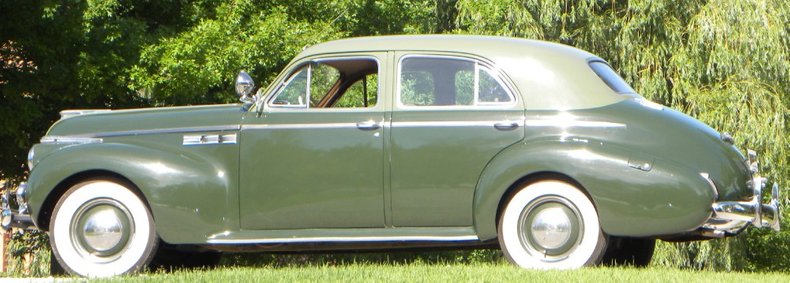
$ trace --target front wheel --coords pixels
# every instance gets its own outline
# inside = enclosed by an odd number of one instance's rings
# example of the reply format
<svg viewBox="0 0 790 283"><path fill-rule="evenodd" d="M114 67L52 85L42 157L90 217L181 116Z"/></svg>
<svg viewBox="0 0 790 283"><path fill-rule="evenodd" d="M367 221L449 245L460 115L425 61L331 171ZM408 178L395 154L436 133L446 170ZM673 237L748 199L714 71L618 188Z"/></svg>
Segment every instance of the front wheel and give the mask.
<svg viewBox="0 0 790 283"><path fill-rule="evenodd" d="M50 223L50 240L53 254L62 267L71 274L89 277L103 277L137 272L148 265L158 246L158 241L151 213L141 198L122 182L106 179L82 182L69 189L60 199L54 209Z"/></svg>
<svg viewBox="0 0 790 283"><path fill-rule="evenodd" d="M589 198L576 187L561 181L547 180L530 184L520 190L508 201L500 218L498 230L500 246L509 261L524 268L547 269L570 269L593 265L600 263L606 244L605 234L601 231L597 212Z"/></svg>

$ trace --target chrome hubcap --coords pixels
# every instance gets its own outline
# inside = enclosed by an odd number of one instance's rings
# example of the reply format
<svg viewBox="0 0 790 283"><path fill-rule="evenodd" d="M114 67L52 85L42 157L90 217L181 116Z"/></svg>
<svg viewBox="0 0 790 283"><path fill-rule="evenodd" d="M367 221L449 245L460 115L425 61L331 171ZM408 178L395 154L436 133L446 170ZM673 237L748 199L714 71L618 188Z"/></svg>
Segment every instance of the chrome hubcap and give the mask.
<svg viewBox="0 0 790 283"><path fill-rule="evenodd" d="M583 229L583 223L580 214L575 206L564 198L556 196L544 196L533 201L525 207L520 216L518 229L521 242L524 249L534 256L540 257L547 261L561 260L571 253L580 242Z"/></svg>
<svg viewBox="0 0 790 283"><path fill-rule="evenodd" d="M555 206L545 208L535 213L535 215L531 225L531 236L537 244L548 249L555 249L560 247L567 242L571 235L571 222L563 208L555 205Z"/></svg>
<svg viewBox="0 0 790 283"><path fill-rule="evenodd" d="M109 199L96 199L85 204L78 210L73 219L71 227L72 239L74 245L83 256L98 262L111 261L117 258L126 247L134 230L130 215L124 206L116 201Z"/></svg>

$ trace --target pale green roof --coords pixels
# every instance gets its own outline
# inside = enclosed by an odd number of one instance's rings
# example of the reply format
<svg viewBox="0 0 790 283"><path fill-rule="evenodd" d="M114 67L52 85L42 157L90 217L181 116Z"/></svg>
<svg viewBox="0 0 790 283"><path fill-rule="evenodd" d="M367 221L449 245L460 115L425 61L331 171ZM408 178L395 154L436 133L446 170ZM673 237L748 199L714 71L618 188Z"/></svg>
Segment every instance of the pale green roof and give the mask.
<svg viewBox="0 0 790 283"><path fill-rule="evenodd" d="M597 56L582 50L566 45L536 40L487 36L457 35L404 35L402 36L385 36L350 38L321 43L307 48L297 56L296 60L321 54L375 51L409 51L430 53L441 52L460 53L484 58L495 64L497 68L502 69L513 82L522 96L527 108L536 110L557 109L563 110L591 108L607 105L627 98L612 91L588 66L588 60L601 60Z"/></svg>

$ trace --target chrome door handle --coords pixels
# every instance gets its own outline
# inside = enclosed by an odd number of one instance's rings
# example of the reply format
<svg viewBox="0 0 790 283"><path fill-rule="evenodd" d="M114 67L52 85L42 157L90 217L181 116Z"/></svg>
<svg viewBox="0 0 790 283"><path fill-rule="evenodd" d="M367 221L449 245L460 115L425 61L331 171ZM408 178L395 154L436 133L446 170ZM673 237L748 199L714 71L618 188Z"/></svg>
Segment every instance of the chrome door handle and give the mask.
<svg viewBox="0 0 790 283"><path fill-rule="evenodd" d="M501 122L498 122L494 124L494 127L499 130L511 130L517 128L519 125L520 124L516 121L505 121Z"/></svg>
<svg viewBox="0 0 790 283"><path fill-rule="evenodd" d="M358 129L363 130L376 130L382 127L377 123L373 121L365 121L363 122L359 122L356 124Z"/></svg>

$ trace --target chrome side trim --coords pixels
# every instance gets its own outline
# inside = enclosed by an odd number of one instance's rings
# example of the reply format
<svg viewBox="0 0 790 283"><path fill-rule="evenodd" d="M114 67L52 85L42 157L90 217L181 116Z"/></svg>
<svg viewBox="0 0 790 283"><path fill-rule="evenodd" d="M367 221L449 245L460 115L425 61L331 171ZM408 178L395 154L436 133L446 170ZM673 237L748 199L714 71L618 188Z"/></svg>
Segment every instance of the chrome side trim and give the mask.
<svg viewBox="0 0 790 283"><path fill-rule="evenodd" d="M68 110L64 110L60 112L59 113L62 119L63 118L67 118L73 116L78 116L88 114L97 113L110 112L113 110L105 109L72 109Z"/></svg>
<svg viewBox="0 0 790 283"><path fill-rule="evenodd" d="M112 137L134 135L168 134L175 133L207 132L235 131L239 131L240 127L239 125L223 125L221 126L193 127L170 128L166 128L146 130L136 130L124 131L110 132L95 134L97 138L98 137Z"/></svg>
<svg viewBox="0 0 790 283"><path fill-rule="evenodd" d="M301 124L268 124L246 125L242 125L242 130L252 130L269 129L273 130L284 129L323 129L346 128L357 128L357 123L315 123L311 124L303 123Z"/></svg>
<svg viewBox="0 0 790 283"><path fill-rule="evenodd" d="M269 129L273 130L282 129L321 129L344 128L358 128L358 123L317 123L309 124L305 123L303 124L269 124L247 125L242 125L242 130L256 130ZM425 121L403 122L392 122L392 127L493 127L498 123L503 122L499 120L497 121ZM520 120L509 121L517 126L523 126L524 123ZM386 125L386 123L381 123L381 125Z"/></svg>
<svg viewBox="0 0 790 283"><path fill-rule="evenodd" d="M504 122L500 120L495 121L421 121L399 122L392 122L392 127L494 127L498 123ZM523 119L519 120L509 121L518 126L524 126Z"/></svg>
<svg viewBox="0 0 790 283"><path fill-rule="evenodd" d="M526 126L539 127L559 127L563 128L572 127L605 128L626 128L626 124L600 121L584 121L578 120L556 119L536 119L532 120L526 120Z"/></svg>
<svg viewBox="0 0 790 283"><path fill-rule="evenodd" d="M91 133L63 136L46 136L41 138L41 143L52 143L55 139L62 142L71 141L72 139L78 141L83 140L98 139L98 142L101 142L101 138L125 136L147 135L160 134L194 133L197 132L213 132L236 131L240 130L241 126L239 125L219 125L221 126L189 127L165 128L141 130L116 131L95 133Z"/></svg>
<svg viewBox="0 0 790 283"><path fill-rule="evenodd" d="M183 138L183 145L201 145L224 144L237 144L237 136L234 132L234 134L216 135L185 135Z"/></svg>
<svg viewBox="0 0 790 283"><path fill-rule="evenodd" d="M40 139L40 144L81 144L98 143L102 143L104 139L92 137L67 136L45 136Z"/></svg>
<svg viewBox="0 0 790 283"><path fill-rule="evenodd" d="M473 235L467 236L404 236L400 237L396 236L368 237L314 237L292 238L277 238L255 239L209 239L207 242L211 244L267 244L290 243L328 242L381 242L404 241L425 241L444 242L467 241L475 241L479 240L477 236Z"/></svg>

